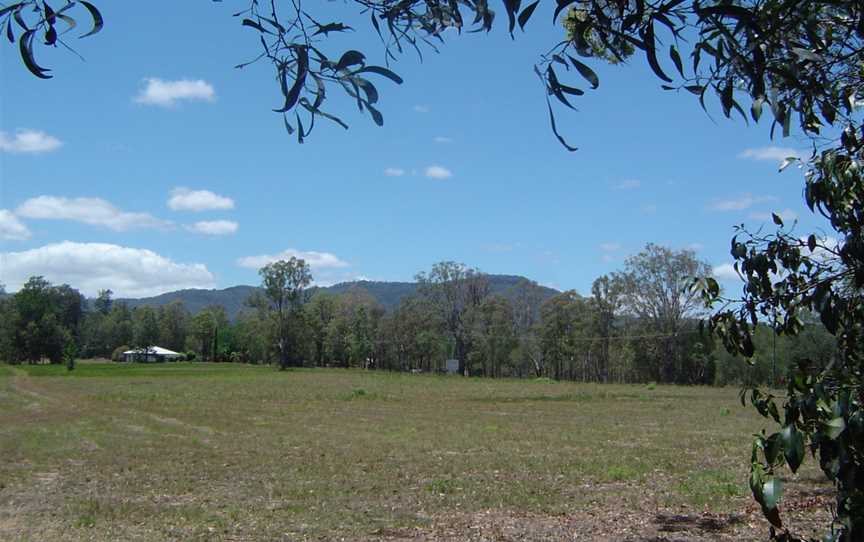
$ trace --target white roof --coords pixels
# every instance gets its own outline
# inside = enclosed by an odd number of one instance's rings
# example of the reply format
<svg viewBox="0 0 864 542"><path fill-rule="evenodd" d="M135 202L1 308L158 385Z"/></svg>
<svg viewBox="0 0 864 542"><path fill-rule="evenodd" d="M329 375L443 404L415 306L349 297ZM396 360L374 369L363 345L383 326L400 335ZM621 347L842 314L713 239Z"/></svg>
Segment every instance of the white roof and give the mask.
<svg viewBox="0 0 864 542"><path fill-rule="evenodd" d="M150 346L152 347L129 350L122 353L125 354L151 354L167 356L180 356L184 355L158 346Z"/></svg>

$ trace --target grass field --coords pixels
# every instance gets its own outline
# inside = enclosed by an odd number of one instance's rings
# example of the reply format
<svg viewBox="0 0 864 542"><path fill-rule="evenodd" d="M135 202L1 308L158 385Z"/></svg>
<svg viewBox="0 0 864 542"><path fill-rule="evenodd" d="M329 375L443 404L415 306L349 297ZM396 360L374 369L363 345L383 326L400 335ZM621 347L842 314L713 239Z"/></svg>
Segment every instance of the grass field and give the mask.
<svg viewBox="0 0 864 542"><path fill-rule="evenodd" d="M80 363L72 374L58 366L0 366L0 540L743 540L764 539L767 528L746 489L750 436L766 423L737 402L737 390L664 386L583 385L545 381L492 380L323 369L279 372L266 367L203 363L150 365ZM811 462L803 474L787 483L787 502L802 529L821 519L829 497Z"/></svg>

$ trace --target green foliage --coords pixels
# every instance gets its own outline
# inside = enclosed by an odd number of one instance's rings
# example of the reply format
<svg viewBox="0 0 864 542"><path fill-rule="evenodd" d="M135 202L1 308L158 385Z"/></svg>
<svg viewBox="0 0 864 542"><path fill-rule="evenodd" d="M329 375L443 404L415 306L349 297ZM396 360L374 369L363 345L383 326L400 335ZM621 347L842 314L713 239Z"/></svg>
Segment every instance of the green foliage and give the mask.
<svg viewBox="0 0 864 542"><path fill-rule="evenodd" d="M297 354L298 335L302 321L301 307L308 299L308 287L312 281L312 275L308 264L303 260L292 257L288 260L277 261L266 265L258 271L261 276L264 295L256 304L267 314L272 324L279 354L279 367L285 370L293 360L296 365L299 358Z"/></svg>
<svg viewBox="0 0 864 542"><path fill-rule="evenodd" d="M117 362L124 361L123 356L123 352L127 351L131 349L129 345L124 345L119 346L114 349L111 355L111 360Z"/></svg>
<svg viewBox="0 0 864 542"><path fill-rule="evenodd" d="M68 371L73 371L75 368L76 357L78 354L78 350L74 342L69 338L66 343L64 349L63 354L64 362Z"/></svg>

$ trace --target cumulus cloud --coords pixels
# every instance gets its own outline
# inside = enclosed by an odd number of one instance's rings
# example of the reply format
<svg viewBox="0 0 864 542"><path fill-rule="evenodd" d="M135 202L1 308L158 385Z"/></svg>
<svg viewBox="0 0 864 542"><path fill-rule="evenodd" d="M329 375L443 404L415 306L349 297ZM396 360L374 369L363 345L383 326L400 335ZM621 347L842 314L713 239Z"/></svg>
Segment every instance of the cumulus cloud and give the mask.
<svg viewBox="0 0 864 542"><path fill-rule="evenodd" d="M10 210L0 209L0 239L7 240L25 240L31 238L31 232Z"/></svg>
<svg viewBox="0 0 864 542"><path fill-rule="evenodd" d="M200 100L211 102L215 100L215 91L212 85L203 80L193 80L185 79L173 81L168 81L157 78L144 78L145 86L135 98L135 102L153 106L170 107L176 105L178 101L185 100L191 101Z"/></svg>
<svg viewBox="0 0 864 542"><path fill-rule="evenodd" d="M426 168L424 172L425 176L429 178L438 179L447 179L453 176L452 171L444 167L438 165L434 165Z"/></svg>
<svg viewBox="0 0 864 542"><path fill-rule="evenodd" d="M325 269L344 268L349 267L348 263L340 259L336 255L327 252L307 251L301 251L290 248L279 253L270 255L270 254L242 257L237 260L237 264L242 267L258 269L270 263L281 260L288 260L292 257L304 260L310 267L313 271Z"/></svg>
<svg viewBox="0 0 864 542"><path fill-rule="evenodd" d="M239 227L239 223L227 220L216 220L214 221L200 221L188 226L187 229L193 232L207 235L216 236L235 234Z"/></svg>
<svg viewBox="0 0 864 542"><path fill-rule="evenodd" d="M776 213L784 222L794 220L798 218L798 214L788 208ZM753 212L749 214L749 218L753 220L763 221L767 221L772 220L771 212Z"/></svg>
<svg viewBox="0 0 864 542"><path fill-rule="evenodd" d="M169 208L176 211L191 211L224 210L233 209L235 205L233 199L215 193L208 190L194 190L184 187L176 187L171 191L171 195L167 203Z"/></svg>
<svg viewBox="0 0 864 542"><path fill-rule="evenodd" d="M777 198L772 196L755 196L749 193L745 193L739 197L721 200L716 200L709 205L709 208L716 211L738 211L747 209L758 203L776 201Z"/></svg>
<svg viewBox="0 0 864 542"><path fill-rule="evenodd" d="M13 135L0 131L0 151L11 153L30 153L34 154L50 152L59 149L63 144L59 139L44 132L35 130L23 129L18 131Z"/></svg>
<svg viewBox="0 0 864 542"><path fill-rule="evenodd" d="M96 296L99 290L110 288L119 297L144 297L185 288L215 288L215 278L205 265L177 263L152 251L102 243L81 243L65 241L25 251L0 253L0 280L12 291L19 289L31 276L40 275L55 283L67 283L89 296Z"/></svg>
<svg viewBox="0 0 864 542"><path fill-rule="evenodd" d="M159 219L147 213L126 212L119 209L104 199L87 197L69 198L43 195L27 200L17 208L16 214L25 218L55 220L70 220L96 226L103 226L116 231L124 231L136 228L166 228L171 226L170 222Z"/></svg>
<svg viewBox="0 0 864 542"><path fill-rule="evenodd" d="M636 189L641 187L641 181L637 179L626 179L615 185L615 188L621 190L629 190Z"/></svg>
<svg viewBox="0 0 864 542"><path fill-rule="evenodd" d="M403 176L406 172L404 169L400 168L389 167L384 170L384 176L395 177L399 177Z"/></svg>
<svg viewBox="0 0 864 542"><path fill-rule="evenodd" d="M751 148L746 149L739 154L737 158L761 161L774 161L782 163L787 158L803 158L803 152L787 147L767 146L769 147Z"/></svg>
<svg viewBox="0 0 864 542"><path fill-rule="evenodd" d="M725 281L740 280L740 278L738 274L731 263L726 263L713 267L712 274L716 279Z"/></svg>

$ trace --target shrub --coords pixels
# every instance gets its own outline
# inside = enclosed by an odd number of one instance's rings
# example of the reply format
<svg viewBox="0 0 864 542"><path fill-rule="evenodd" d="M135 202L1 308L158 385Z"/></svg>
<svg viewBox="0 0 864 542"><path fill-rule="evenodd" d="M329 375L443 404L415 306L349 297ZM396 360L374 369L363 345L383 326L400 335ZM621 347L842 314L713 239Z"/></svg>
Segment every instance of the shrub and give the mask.
<svg viewBox="0 0 864 542"><path fill-rule="evenodd" d="M121 345L114 349L111 355L111 360L116 362L123 361L123 353L131 348L127 345Z"/></svg>

